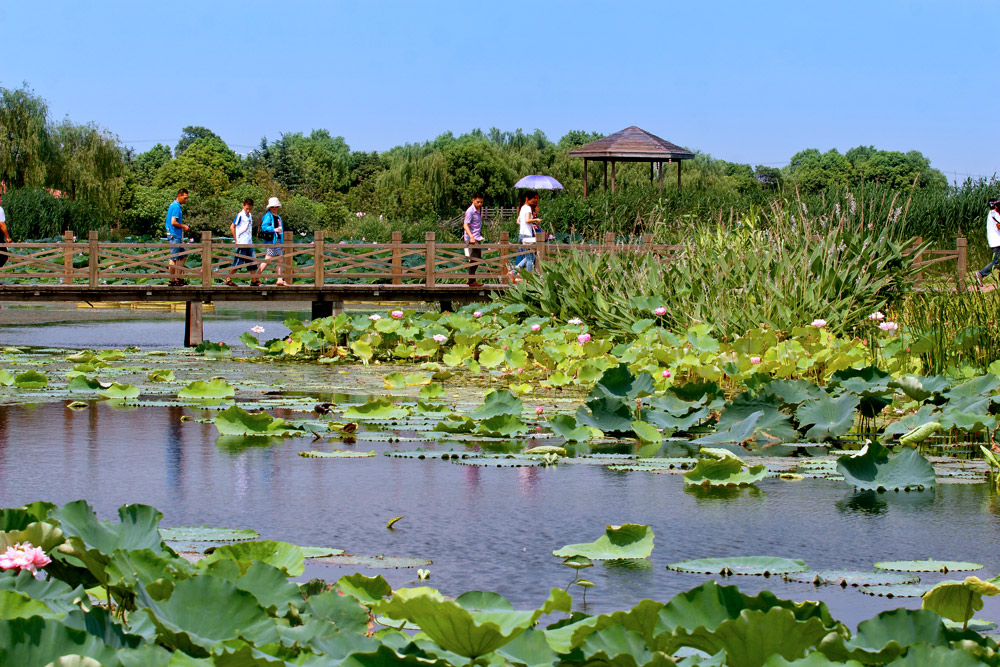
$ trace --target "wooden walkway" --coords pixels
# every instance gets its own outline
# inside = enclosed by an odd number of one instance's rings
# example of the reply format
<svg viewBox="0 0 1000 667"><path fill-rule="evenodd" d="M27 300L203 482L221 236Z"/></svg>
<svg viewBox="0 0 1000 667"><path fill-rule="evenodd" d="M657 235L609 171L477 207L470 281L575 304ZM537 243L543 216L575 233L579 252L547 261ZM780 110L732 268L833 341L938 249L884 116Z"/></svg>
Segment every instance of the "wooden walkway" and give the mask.
<svg viewBox="0 0 1000 667"><path fill-rule="evenodd" d="M687 246L654 244L649 234L638 243L620 244L611 233L600 243L554 244L540 236L534 245L511 243L505 231L497 241L477 244L481 257L466 257L466 243L439 243L434 232L427 232L423 243L402 243L400 232L393 232L391 243L330 243L319 230L310 242L296 242L290 234L281 247L284 254L268 261L262 279L270 284L251 286L251 273L264 258L265 244L235 246L229 239L213 239L210 232L202 232L200 241L179 244L185 254L180 276L188 283L183 286L169 286L168 259L178 246L167 243L128 243L100 241L95 231L83 242L67 231L60 242L10 244L1 254L9 258L0 271L0 301L185 301L188 323L184 344L195 345L202 341L201 304L218 301L311 302L313 319L341 311L345 302L439 302L445 310L462 303L487 300L510 287L508 269L521 252L534 252L537 264L568 253L625 252L652 254L665 263L674 260ZM924 250L916 261L923 268L956 259L956 287L965 291L966 239L959 238L955 250ZM249 260L232 276L235 286L224 285L236 257ZM290 286L275 286L274 262L280 262L283 278ZM467 287L471 278L484 285Z"/></svg>

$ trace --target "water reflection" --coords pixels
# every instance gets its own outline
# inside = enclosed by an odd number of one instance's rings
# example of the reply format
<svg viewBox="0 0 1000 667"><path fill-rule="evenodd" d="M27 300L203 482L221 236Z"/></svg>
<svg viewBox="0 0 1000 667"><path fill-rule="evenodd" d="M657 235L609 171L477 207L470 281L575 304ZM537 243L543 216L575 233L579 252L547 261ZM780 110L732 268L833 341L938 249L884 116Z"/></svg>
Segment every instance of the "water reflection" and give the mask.
<svg viewBox="0 0 1000 667"><path fill-rule="evenodd" d="M860 514L874 516L885 514L890 507L907 510L930 508L935 502L935 492L933 488L929 488L922 491L896 492L856 491L836 503L837 510L845 514Z"/></svg>
<svg viewBox="0 0 1000 667"><path fill-rule="evenodd" d="M736 500L745 497L762 500L766 497L766 493L754 485L740 486L720 486L684 485L684 492L694 497L699 501L732 500Z"/></svg>

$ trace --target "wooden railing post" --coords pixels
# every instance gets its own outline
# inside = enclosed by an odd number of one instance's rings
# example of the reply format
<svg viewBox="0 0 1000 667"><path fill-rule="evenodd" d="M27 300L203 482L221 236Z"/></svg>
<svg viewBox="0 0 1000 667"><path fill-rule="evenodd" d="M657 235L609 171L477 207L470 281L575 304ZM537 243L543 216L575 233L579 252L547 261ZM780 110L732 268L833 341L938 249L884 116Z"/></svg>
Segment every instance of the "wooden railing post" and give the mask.
<svg viewBox="0 0 1000 667"><path fill-rule="evenodd" d="M957 277L958 291L961 293L966 291L966 286L965 282L967 267L967 239L960 236L957 240L957 248L958 252L957 261Z"/></svg>
<svg viewBox="0 0 1000 667"><path fill-rule="evenodd" d="M89 286L93 288L98 285L99 267L99 256L98 233L96 230L90 230L88 235L89 251L88 263L89 275Z"/></svg>
<svg viewBox="0 0 1000 667"><path fill-rule="evenodd" d="M210 287L212 283L212 235L211 231L201 231L201 243L202 247L201 254L201 275L203 287Z"/></svg>
<svg viewBox="0 0 1000 667"><path fill-rule="evenodd" d="M546 235L544 231L541 231L536 234L535 253L535 260L536 266L546 259L547 248L546 247Z"/></svg>
<svg viewBox="0 0 1000 667"><path fill-rule="evenodd" d="M72 246L74 238L74 234L70 229L64 232L63 242L65 245L63 262L64 264L64 276L63 280L64 284L73 285L73 280L72 274L73 268L73 251Z"/></svg>
<svg viewBox="0 0 1000 667"><path fill-rule="evenodd" d="M401 232L397 231L393 231L391 237L392 248L391 251L391 260L392 284L397 285L401 284L402 266L402 249L400 246L402 242Z"/></svg>
<svg viewBox="0 0 1000 667"><path fill-rule="evenodd" d="M615 233L610 231L605 233L604 243L604 247L605 251L610 252L614 250L615 244Z"/></svg>
<svg viewBox="0 0 1000 667"><path fill-rule="evenodd" d="M510 272L508 268L509 260L508 261L509 251L508 247L509 243L509 233L504 231L499 234L499 253L500 275L500 280L502 284L508 283Z"/></svg>
<svg viewBox="0 0 1000 667"><path fill-rule="evenodd" d="M281 261L283 265L283 270L285 275L284 279L289 285L293 284L293 268L294 266L292 254L292 235L286 231L283 235L282 249L283 249Z"/></svg>
<svg viewBox="0 0 1000 667"><path fill-rule="evenodd" d="M435 284L435 271L436 257L435 244L436 236L435 232L425 232L425 287L433 287Z"/></svg>
<svg viewBox="0 0 1000 667"><path fill-rule="evenodd" d="M313 250L314 258L314 285L321 288L325 283L325 235L323 230L314 231L314 246Z"/></svg>

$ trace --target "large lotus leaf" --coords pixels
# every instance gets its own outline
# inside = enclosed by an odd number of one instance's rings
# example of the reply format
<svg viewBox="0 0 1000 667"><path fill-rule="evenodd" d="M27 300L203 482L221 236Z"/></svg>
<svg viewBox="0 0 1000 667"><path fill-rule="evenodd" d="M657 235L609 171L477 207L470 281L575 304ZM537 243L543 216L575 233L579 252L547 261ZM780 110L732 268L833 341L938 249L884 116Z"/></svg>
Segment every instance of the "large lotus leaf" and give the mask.
<svg viewBox="0 0 1000 667"><path fill-rule="evenodd" d="M464 415L449 414L432 429L435 431L450 433L471 433L475 431L478 426L476 421Z"/></svg>
<svg viewBox="0 0 1000 667"><path fill-rule="evenodd" d="M112 383L110 387L97 391L98 395L108 399L119 400L134 398L138 397L140 393L139 387L133 385L127 384Z"/></svg>
<svg viewBox="0 0 1000 667"><path fill-rule="evenodd" d="M755 412L759 411L763 413L759 419L756 426L757 432L763 432L772 438L776 438L783 441L795 441L798 437L798 433L791 423L787 415L779 411L782 402L776 395L762 394L754 396L748 392L744 392L736 397L723 408L717 427L720 431L728 430L736 423L748 417Z"/></svg>
<svg viewBox="0 0 1000 667"><path fill-rule="evenodd" d="M213 422L221 434L239 436L274 436L299 433L305 433L303 428L287 423L284 419L273 417L266 412L250 413L237 406L233 405L223 411L216 413L213 417Z"/></svg>
<svg viewBox="0 0 1000 667"><path fill-rule="evenodd" d="M34 546L42 548L44 552L49 552L65 542L64 535L60 528L46 521L38 521L28 525L24 529L0 532L0 554L9 547L21 543L29 542Z"/></svg>
<svg viewBox="0 0 1000 667"><path fill-rule="evenodd" d="M582 556L595 560L645 559L650 555L654 545L654 534L651 528L645 525L628 523L620 526L607 525L605 534L593 542L567 545L553 552L554 556L564 558L572 556Z"/></svg>
<svg viewBox="0 0 1000 667"><path fill-rule="evenodd" d="M495 390L487 393L484 399L484 404L475 409L469 416L474 419L481 420L485 420L500 415L509 415L520 416L522 411L522 402L508 390Z"/></svg>
<svg viewBox="0 0 1000 667"><path fill-rule="evenodd" d="M222 542L252 540L258 538L259 534L255 530L249 529L236 529L221 527L210 527L206 525L199 526L182 526L166 528L160 528L160 533L163 540L178 542Z"/></svg>
<svg viewBox="0 0 1000 667"><path fill-rule="evenodd" d="M821 570L815 572L791 573L784 576L785 581L804 583L811 583L817 585L838 585L842 587L877 586L886 586L918 583L920 579L917 574L879 571L829 570Z"/></svg>
<svg viewBox="0 0 1000 667"><path fill-rule="evenodd" d="M135 648L142 644L144 637L138 634L130 634L120 621L116 618L105 607L95 607L85 612L79 609L71 612L63 622L67 626L76 629L85 631L101 639L105 645L115 649Z"/></svg>
<svg viewBox="0 0 1000 667"><path fill-rule="evenodd" d="M733 457L727 457L720 459L700 458L695 468L684 473L684 483L690 485L719 486L737 486L753 484L761 480L767 476L768 470L765 465L748 466L740 459Z"/></svg>
<svg viewBox="0 0 1000 667"><path fill-rule="evenodd" d="M901 390L911 399L923 402L949 388L952 382L940 375L925 377L914 375L905 375L889 382L889 387Z"/></svg>
<svg viewBox="0 0 1000 667"><path fill-rule="evenodd" d="M503 350L484 345L479 349L478 361L481 366L485 368L494 368L498 366L503 362L505 355Z"/></svg>
<svg viewBox="0 0 1000 667"><path fill-rule="evenodd" d="M0 386L10 386L14 383L14 378L7 370L0 369Z"/></svg>
<svg viewBox="0 0 1000 667"><path fill-rule="evenodd" d="M857 632L852 639L846 639L841 635L831 634L822 641L819 650L833 660L856 659L865 664L886 664L902 654L910 644L921 643L948 647L947 631L937 613L925 610L912 610L903 608L880 613L874 618L859 623Z"/></svg>
<svg viewBox="0 0 1000 667"><path fill-rule="evenodd" d="M173 370L167 369L158 369L149 373L146 378L153 382L162 382L167 383L175 381L175 375Z"/></svg>
<svg viewBox="0 0 1000 667"><path fill-rule="evenodd" d="M585 405L578 408L576 415L576 423L595 428L607 434L624 435L630 435L632 431L633 412L630 405L621 399L607 397L588 401Z"/></svg>
<svg viewBox="0 0 1000 667"><path fill-rule="evenodd" d="M476 432L491 437L513 437L525 434L533 430L516 415L508 414L499 414L483 421L477 427Z"/></svg>
<svg viewBox="0 0 1000 667"><path fill-rule="evenodd" d="M89 378L82 374L73 376L68 383L66 388L70 391L95 391L101 389L105 389L110 387L112 383L106 383L94 378Z"/></svg>
<svg viewBox="0 0 1000 667"><path fill-rule="evenodd" d="M710 416L710 409L706 407L694 411L686 415L679 417L665 411L650 408L643 410L642 415L644 420L656 426L672 433L680 431L686 431L700 422L704 419Z"/></svg>
<svg viewBox="0 0 1000 667"><path fill-rule="evenodd" d="M859 398L851 394L844 394L836 398L826 395L821 396L817 399L806 402L799 406L795 414L797 419L803 426L813 425L805 434L806 438L813 441L820 441L835 438L843 435L851 429L854 421L854 414L859 404Z"/></svg>
<svg viewBox="0 0 1000 667"><path fill-rule="evenodd" d="M567 653L572 649L579 647L590 634L607 627L617 625L639 634L650 649L656 649L658 636L670 630L659 619L659 613L664 606L662 603L646 599L641 601L632 609L625 611L617 611L610 614L583 618L573 622L556 624L545 631L546 640L551 647L559 653Z"/></svg>
<svg viewBox="0 0 1000 667"><path fill-rule="evenodd" d="M862 368L848 368L836 371L831 375L827 385L828 389L840 387L847 391L860 394L864 392L879 392L887 388L889 383L892 379L891 375L874 366L870 365Z"/></svg>
<svg viewBox="0 0 1000 667"><path fill-rule="evenodd" d="M28 618L35 616L50 619L60 619L66 616L65 612L53 610L42 601L33 599L26 594L11 590L0 589L0 620L5 620L17 618Z"/></svg>
<svg viewBox="0 0 1000 667"><path fill-rule="evenodd" d="M555 651L551 648L546 640L546 634L540 630L530 628L496 650L496 654L501 656L513 665L523 665L527 667L550 667L558 662L558 657Z"/></svg>
<svg viewBox="0 0 1000 667"><path fill-rule="evenodd" d="M721 430L693 441L694 444L704 444L741 443L752 438L758 422L763 415L763 411L757 411L752 413L745 418L732 424L728 430L722 431Z"/></svg>
<svg viewBox="0 0 1000 667"><path fill-rule="evenodd" d="M838 458L837 469L844 477L846 482L859 489L882 491L934 486L936 476L932 465L914 448L906 448L898 454L890 454L888 450L877 442L872 442L855 455L846 455Z"/></svg>
<svg viewBox="0 0 1000 667"><path fill-rule="evenodd" d="M253 595L261 606L272 616L285 616L292 608L297 609L303 605L303 598L298 586L288 580L287 576L282 570L262 562L254 562L244 575L238 577L234 582L237 588Z"/></svg>
<svg viewBox="0 0 1000 667"><path fill-rule="evenodd" d="M456 655L454 661L448 657L433 657L418 649L419 653L401 653L384 644L378 645L376 649L362 652L352 652L341 662L337 662L338 667L451 667L459 663L460 657ZM332 664L324 658L316 662L305 663L305 667L322 667L327 664ZM438 650L438 653L451 654Z"/></svg>
<svg viewBox="0 0 1000 667"><path fill-rule="evenodd" d="M809 381L801 379L797 380L780 380L768 383L762 390L762 395L772 394L778 397L786 404L793 406L811 400L815 400L827 395L824 389Z"/></svg>
<svg viewBox="0 0 1000 667"><path fill-rule="evenodd" d="M11 569L0 574L0 592L11 592L26 596L32 600L42 603L52 610L63 615L82 608L86 608L89 604L89 598L82 587L72 588L67 584L57 579L46 580L36 579L30 572L24 571L16 573ZM0 603L0 613L5 613L4 606Z"/></svg>
<svg viewBox="0 0 1000 667"><path fill-rule="evenodd" d="M915 413L907 415L898 421L891 424L884 429L883 436L883 440L890 440L893 436L905 434L925 424L936 420L940 416L936 411L936 407L932 405L923 405Z"/></svg>
<svg viewBox="0 0 1000 667"><path fill-rule="evenodd" d="M971 654L961 649L941 646L936 646L918 643L908 647L905 655L888 664L892 667L982 667L985 663L979 660Z"/></svg>
<svg viewBox="0 0 1000 667"><path fill-rule="evenodd" d="M391 586L380 574L373 577L368 577L358 573L349 575L345 575L336 581L336 585L342 592L358 600L367 605L373 604L392 594Z"/></svg>
<svg viewBox="0 0 1000 667"><path fill-rule="evenodd" d="M778 654L788 659L802 658L809 649L819 644L830 632L821 619L814 617L799 621L791 610L778 607L766 611L747 609L741 611L738 618L724 621L712 631L702 627L689 631L684 628L677 628L667 644L666 651L672 653L681 647L695 648L711 655L725 650L727 667L761 667L771 655Z"/></svg>
<svg viewBox="0 0 1000 667"><path fill-rule="evenodd" d="M652 377L647 373L641 373L634 376L625 363L617 366L606 370L596 384L590 395L595 398L605 397L632 400L653 394L655 386Z"/></svg>
<svg viewBox="0 0 1000 667"><path fill-rule="evenodd" d="M774 557L753 556L751 557L714 558L701 558L668 564L666 568L682 572L730 575L755 575L766 576L805 571L809 569L803 560Z"/></svg>
<svg viewBox="0 0 1000 667"><path fill-rule="evenodd" d="M990 396L1000 389L1000 378L991 373L977 377L955 386L943 393L942 396L950 402L965 398L979 399Z"/></svg>
<svg viewBox="0 0 1000 667"><path fill-rule="evenodd" d="M169 648L183 651L195 657L207 657L214 648L224 642L240 639L259 645L277 642L279 638L274 621L251 594L238 588L231 582L215 576L201 576L177 582L169 599L162 603L149 596L141 584L136 587L137 594L145 608L137 612L136 616L147 615L156 628L158 642Z"/></svg>
<svg viewBox="0 0 1000 667"><path fill-rule="evenodd" d="M344 419L370 420L400 419L409 415L409 410L402 407L398 407L388 398L372 399L361 406L352 406L343 412Z"/></svg>
<svg viewBox="0 0 1000 667"><path fill-rule="evenodd" d="M220 379L207 382L199 380L190 383L178 392L178 398L186 399L205 400L229 398L235 396L235 387Z"/></svg>
<svg viewBox="0 0 1000 667"><path fill-rule="evenodd" d="M584 426L578 426L575 418L571 415L559 414L554 416L548 421L547 425L554 434L563 438L569 442L584 442L589 440L595 436L590 427Z"/></svg>
<svg viewBox="0 0 1000 667"><path fill-rule="evenodd" d="M975 613L983 608L983 594L996 595L1000 590L991 584L989 592L983 593L982 581L978 578L970 576L966 581L944 581L939 583L922 596L921 608L933 611L943 617L963 624L973 617ZM972 580L971 584L965 583Z"/></svg>
<svg viewBox="0 0 1000 667"><path fill-rule="evenodd" d="M553 589L549 598L540 610L524 611L496 609L480 611L469 611L455 601L448 600L432 588L419 587L410 589L396 589L392 598L378 602L371 608L375 612L414 623L433 640L444 649L468 658L473 658L487 654L502 646L534 624L540 616L557 611L569 612L572 600L568 593L559 589Z"/></svg>
<svg viewBox="0 0 1000 667"><path fill-rule="evenodd" d="M689 382L682 384L674 384L668 390L682 400L690 402L699 401L704 401L706 405L710 405L725 395L722 389L716 382Z"/></svg>
<svg viewBox="0 0 1000 667"><path fill-rule="evenodd" d="M237 543L216 548L208 557L198 562L198 567L205 567L214 562L223 559L228 559L247 564L247 570L253 562L263 562L281 570L287 576L300 576L304 570L304 556L301 548L297 546L286 542L263 540Z"/></svg>
<svg viewBox="0 0 1000 667"><path fill-rule="evenodd" d="M674 416L680 417L685 415L701 406L707 402L707 396L703 395L698 399L694 401L685 401L672 391L658 396L655 396L649 399L649 405L654 408L667 412Z"/></svg>
<svg viewBox="0 0 1000 667"><path fill-rule="evenodd" d="M332 591L328 591L317 595L311 596L306 604L309 615L313 621L319 621L327 625L332 624L338 630L345 634L354 633L364 634L368 629L370 618L368 610L353 597ZM309 641L311 645L315 646L315 642Z"/></svg>
<svg viewBox="0 0 1000 667"><path fill-rule="evenodd" d="M667 654L650 650L641 634L619 625L611 625L588 636L580 648L580 652L587 660L586 664L605 665L616 667L666 667L675 663Z"/></svg>
<svg viewBox="0 0 1000 667"><path fill-rule="evenodd" d="M85 631L69 627L61 622L36 616L31 618L19 618L7 620L0 620L0 664L21 667L42 667L64 656L80 655L93 658L103 665L117 665L114 649L106 645L97 637Z"/></svg>
<svg viewBox="0 0 1000 667"><path fill-rule="evenodd" d="M161 599L168 597L175 581L192 577L192 568L184 558L166 557L149 549L138 549L128 550L116 549L106 568L107 585L113 589L120 588L130 591L134 588L136 583L141 581L152 595Z"/></svg>
<svg viewBox="0 0 1000 667"><path fill-rule="evenodd" d="M950 402L942 411L937 420L945 430L949 430L953 428L963 431L973 433L995 429L997 425L997 420L995 416L976 411L963 411L952 408ZM987 406L983 405L981 410L985 411Z"/></svg>
<svg viewBox="0 0 1000 667"><path fill-rule="evenodd" d="M13 381L15 387L23 389L39 389L48 386L48 380L45 375L33 370L29 370L16 375Z"/></svg>

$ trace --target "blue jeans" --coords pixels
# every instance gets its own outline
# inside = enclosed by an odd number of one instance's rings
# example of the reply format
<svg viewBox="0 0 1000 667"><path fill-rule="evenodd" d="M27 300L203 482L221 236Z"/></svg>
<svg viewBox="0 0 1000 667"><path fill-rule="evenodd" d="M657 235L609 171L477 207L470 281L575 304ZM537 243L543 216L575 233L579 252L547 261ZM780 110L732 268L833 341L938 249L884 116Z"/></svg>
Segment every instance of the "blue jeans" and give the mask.
<svg viewBox="0 0 1000 667"><path fill-rule="evenodd" d="M984 268L979 271L980 277L985 277L989 275L994 267L1000 266L1000 246L991 248L993 252L993 258Z"/></svg>
<svg viewBox="0 0 1000 667"><path fill-rule="evenodd" d="M525 268L529 271L533 271L535 260L535 253L529 250L522 250L518 252L517 260L514 265L515 269ZM526 239L533 239L533 236L529 236L519 235L519 242L523 244Z"/></svg>

